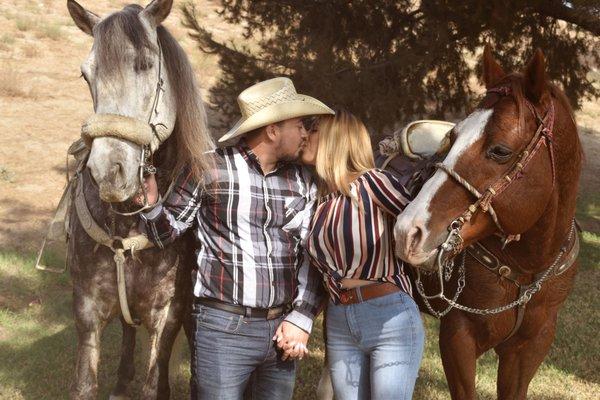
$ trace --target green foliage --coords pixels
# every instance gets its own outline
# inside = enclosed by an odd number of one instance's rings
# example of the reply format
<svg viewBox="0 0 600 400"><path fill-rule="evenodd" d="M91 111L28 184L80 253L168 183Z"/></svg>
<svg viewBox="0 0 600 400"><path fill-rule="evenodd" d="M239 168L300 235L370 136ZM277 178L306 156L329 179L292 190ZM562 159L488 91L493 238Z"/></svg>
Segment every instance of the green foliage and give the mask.
<svg viewBox="0 0 600 400"><path fill-rule="evenodd" d="M342 106L359 115L377 132L418 117L449 118L473 106L479 92L474 92L471 78L481 75L479 66L472 62L484 44L489 43L508 70L520 70L536 47L542 48L547 57L549 77L560 83L575 106L586 96L596 96L600 93L585 76L600 59L596 47L599 41L578 25L564 23L543 13L546 3L535 0L471 0L467 1L431 0L328 1L312 0L300 1L286 0L277 2L277 8L269 1L223 0L221 14L230 23L244 25L247 42L259 45L257 50L251 50L248 46L217 43L196 18L193 3L184 6L185 23L191 30L201 49L220 56L221 78L211 91L211 101L225 117L226 125L238 114L235 97L246 87L260 80L279 75L291 76L299 91L315 96L331 106Z"/></svg>

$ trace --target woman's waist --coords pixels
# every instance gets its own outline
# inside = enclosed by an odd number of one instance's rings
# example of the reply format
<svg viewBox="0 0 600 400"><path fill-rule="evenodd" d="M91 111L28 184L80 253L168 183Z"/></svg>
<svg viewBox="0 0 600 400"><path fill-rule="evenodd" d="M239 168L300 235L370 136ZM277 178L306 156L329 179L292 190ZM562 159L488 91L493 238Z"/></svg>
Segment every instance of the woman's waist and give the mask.
<svg viewBox="0 0 600 400"><path fill-rule="evenodd" d="M340 282L340 285L341 289L351 289L359 287L378 283L378 281L371 280L367 280L351 278L342 278Z"/></svg>

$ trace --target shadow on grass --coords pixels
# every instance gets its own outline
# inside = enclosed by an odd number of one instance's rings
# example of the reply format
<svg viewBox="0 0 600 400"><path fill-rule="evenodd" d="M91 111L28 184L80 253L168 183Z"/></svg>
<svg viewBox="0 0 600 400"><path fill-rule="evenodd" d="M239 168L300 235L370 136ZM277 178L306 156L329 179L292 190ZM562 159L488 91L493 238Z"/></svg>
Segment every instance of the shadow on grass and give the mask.
<svg viewBox="0 0 600 400"><path fill-rule="evenodd" d="M34 255L3 251L0 255L0 279L3 283L0 289L0 367L0 396L3 400L16 399L67 399L75 363L77 340L72 314L72 297L69 273L59 275L34 270ZM106 399L115 382L120 353L121 330L119 321L113 321L102 334L100 367L98 372L99 390L98 398ZM172 399L188 399L189 353L185 340L178 340L171 363ZM148 337L141 328L138 332L138 344L135 355L136 376L132 386L132 397L137 398L143 384L148 351ZM10 393L5 398L4 391Z"/></svg>
<svg viewBox="0 0 600 400"><path fill-rule="evenodd" d="M11 249L23 252L29 252L37 250L41 244L43 239L47 232L50 219L54 216L54 209L43 209L33 208L28 202L11 200L0 200L0 208L3 212L0 216L0 237L4 238L4 240L2 252ZM36 221L35 227L24 230L19 226L25 221Z"/></svg>
<svg viewBox="0 0 600 400"><path fill-rule="evenodd" d="M559 312L556 336L553 346L545 362L564 372L575 375L584 380L600 384L600 349L598 345L598 332L600 328L600 299L598 295L598 282L600 282L600 236L585 232L583 237L579 260L580 264L573 291Z"/></svg>

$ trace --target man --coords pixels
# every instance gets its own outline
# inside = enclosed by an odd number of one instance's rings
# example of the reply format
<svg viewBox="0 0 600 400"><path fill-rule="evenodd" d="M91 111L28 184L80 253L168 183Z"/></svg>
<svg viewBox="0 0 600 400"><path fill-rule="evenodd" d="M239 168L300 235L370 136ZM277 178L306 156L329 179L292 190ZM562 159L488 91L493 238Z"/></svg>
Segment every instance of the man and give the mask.
<svg viewBox="0 0 600 400"><path fill-rule="evenodd" d="M302 118L313 115L334 113L331 109L316 99L297 94L292 82L286 78L275 78L257 84L243 91L237 98L243 117L219 142L241 137L237 145L220 148L212 152L210 166L202 182L193 181L190 174L182 173L172 193L166 200L142 216L148 236L159 247L165 246L193 226L198 239L197 260L198 268L194 286L193 316L195 321L195 334L192 352L192 372L196 378L197 392L191 397L201 399L241 399L251 374L253 378L251 396L257 399L288 399L292 396L295 377L295 360L307 354L306 345L321 298L321 279L316 269L310 268L308 256L304 254L302 242L308 231L316 190L307 171L293 161L298 158L307 137ZM158 194L154 178L150 177L146 182L150 204L157 202Z"/></svg>

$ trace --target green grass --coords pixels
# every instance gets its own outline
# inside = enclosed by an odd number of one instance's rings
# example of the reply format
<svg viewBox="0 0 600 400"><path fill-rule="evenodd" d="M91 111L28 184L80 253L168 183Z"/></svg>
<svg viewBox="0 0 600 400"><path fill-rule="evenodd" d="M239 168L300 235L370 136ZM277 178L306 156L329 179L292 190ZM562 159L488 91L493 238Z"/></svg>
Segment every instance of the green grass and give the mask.
<svg viewBox="0 0 600 400"><path fill-rule="evenodd" d="M31 399L66 399L73 369L76 346L76 339L71 313L71 285L69 276L40 272L34 269L34 255L0 251L0 372L0 400ZM560 312L556 339L550 352L530 386L529 398L547 400L570 399L596 399L600 390L600 343L597 339L600 328L600 297L597 292L600 279L600 232L584 232L580 257L580 268L573 291ZM449 398L437 346L438 321L430 317L424 317L427 333L426 349L414 399L440 400ZM311 356L301 362L297 380L295 399L313 399L323 363L322 320L318 319L310 342ZM120 327L113 322L105 331L102 344L101 363L99 371L100 399L106 399L112 387L117 367L120 342ZM181 337L173 353L171 382L173 399L188 399L188 368L189 352ZM477 386L480 399L494 399L497 357L490 351L479 360ZM143 383L143 374L147 353L145 334L140 333L135 357L137 370L133 398L136 398ZM582 196L579 203L579 218L585 220L598 218L599 203L597 195Z"/></svg>

